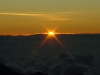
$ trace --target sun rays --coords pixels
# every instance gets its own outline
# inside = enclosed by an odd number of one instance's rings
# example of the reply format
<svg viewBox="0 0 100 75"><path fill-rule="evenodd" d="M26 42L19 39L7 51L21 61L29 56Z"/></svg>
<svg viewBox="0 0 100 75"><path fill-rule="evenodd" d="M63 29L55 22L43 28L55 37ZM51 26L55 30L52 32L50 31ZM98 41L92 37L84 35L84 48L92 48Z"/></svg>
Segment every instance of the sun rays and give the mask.
<svg viewBox="0 0 100 75"><path fill-rule="evenodd" d="M56 39L56 41L62 48L69 56L75 60L74 56L69 52L71 51L68 51L68 50L64 45L56 36L57 35L61 35L59 34L54 33L56 32L49 31L47 34L46 38L42 41L36 50L38 51L49 39L50 38L52 37L55 41Z"/></svg>

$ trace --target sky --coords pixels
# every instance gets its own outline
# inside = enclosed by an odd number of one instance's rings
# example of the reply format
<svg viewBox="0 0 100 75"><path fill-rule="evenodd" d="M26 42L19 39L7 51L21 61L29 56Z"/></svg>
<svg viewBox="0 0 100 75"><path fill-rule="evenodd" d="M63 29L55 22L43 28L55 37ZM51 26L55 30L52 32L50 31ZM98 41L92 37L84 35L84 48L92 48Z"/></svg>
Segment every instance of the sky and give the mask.
<svg viewBox="0 0 100 75"><path fill-rule="evenodd" d="M0 34L2 35L6 35L12 34L10 35L19 34L26 34L43 33L47 33L49 31L54 31L56 33L100 33L100 0L0 0Z"/></svg>

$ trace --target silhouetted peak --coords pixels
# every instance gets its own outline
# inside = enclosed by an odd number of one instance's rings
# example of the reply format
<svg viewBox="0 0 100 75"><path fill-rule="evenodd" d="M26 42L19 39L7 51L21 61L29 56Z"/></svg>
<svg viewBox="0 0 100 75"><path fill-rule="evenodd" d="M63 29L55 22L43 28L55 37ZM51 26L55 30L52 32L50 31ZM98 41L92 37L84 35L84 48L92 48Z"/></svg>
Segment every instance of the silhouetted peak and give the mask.
<svg viewBox="0 0 100 75"><path fill-rule="evenodd" d="M45 74L40 72L37 72L33 74L29 74L32 75L47 75L49 74Z"/></svg>
<svg viewBox="0 0 100 75"><path fill-rule="evenodd" d="M13 75L24 75L19 73L18 73L14 71L10 68L0 63L0 75L8 75L6 74Z"/></svg>

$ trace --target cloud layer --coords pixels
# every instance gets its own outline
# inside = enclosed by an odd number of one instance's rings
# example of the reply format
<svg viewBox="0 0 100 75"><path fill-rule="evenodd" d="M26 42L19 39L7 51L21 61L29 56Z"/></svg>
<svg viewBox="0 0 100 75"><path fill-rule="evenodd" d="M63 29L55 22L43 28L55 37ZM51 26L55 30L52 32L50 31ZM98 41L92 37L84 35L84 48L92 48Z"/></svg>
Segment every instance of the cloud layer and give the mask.
<svg viewBox="0 0 100 75"><path fill-rule="evenodd" d="M20 16L27 16L34 17L47 20L56 21L61 21L70 20L60 15L56 15L59 14L63 14L70 13L72 12L37 12L35 13L0 13L0 15L7 15Z"/></svg>

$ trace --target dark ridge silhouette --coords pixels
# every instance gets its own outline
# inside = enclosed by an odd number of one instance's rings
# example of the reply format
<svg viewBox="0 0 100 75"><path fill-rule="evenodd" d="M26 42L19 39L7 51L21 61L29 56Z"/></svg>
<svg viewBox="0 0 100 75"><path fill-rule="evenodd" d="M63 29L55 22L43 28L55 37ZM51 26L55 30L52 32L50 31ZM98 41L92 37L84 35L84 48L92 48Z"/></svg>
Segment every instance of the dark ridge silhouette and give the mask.
<svg viewBox="0 0 100 75"><path fill-rule="evenodd" d="M8 67L3 64L0 63L0 75L49 75L47 74L43 74L45 73L38 72L31 74L29 74L30 72L27 74L28 73L24 74L21 74L17 72L15 72L19 69L16 69L15 71L12 69L15 69L15 67L11 69L11 68ZM31 70L31 72L32 72L32 71Z"/></svg>
<svg viewBox="0 0 100 75"><path fill-rule="evenodd" d="M3 63L6 62L4 61L3 57L1 57L1 59L0 59L0 75L6 75L9 74L9 75L48 75L49 73L48 73L48 67L46 66L45 65L43 66L43 65L39 65L42 66L42 68L41 67L38 67L38 69L42 70L42 72L36 72L34 73L32 69L28 69L25 72L23 72L23 74L21 74L21 71L23 70L18 67L18 66L15 66L16 65L10 64L10 65L8 65L9 67L5 66ZM58 65L54 66L54 68L52 68L51 73L53 73L53 75L83 75L83 74L78 74L82 72L85 71L84 66L83 69L81 68L82 66L81 67L75 66L75 65L72 65L68 67L64 70L64 74L63 74L63 67L62 66L58 64ZM72 72L77 74L71 74ZM42 73L42 72L45 72L45 73ZM44 66L46 67L44 68ZM68 73L66 74L66 72ZM48 74L46 74L47 72ZM44 69L43 68L44 68ZM76 71L76 72L75 72ZM20 73L19 72L20 72Z"/></svg>
<svg viewBox="0 0 100 75"><path fill-rule="evenodd" d="M77 34L73 36L73 38L78 39L86 39L90 40L91 39L95 39L100 40L100 34L78 34L80 35Z"/></svg>
<svg viewBox="0 0 100 75"><path fill-rule="evenodd" d="M18 66L13 64L10 64L6 66L12 69L12 70L17 72L21 74L24 74L24 72L23 68L22 68Z"/></svg>
<svg viewBox="0 0 100 75"><path fill-rule="evenodd" d="M12 70L12 69L0 63L0 75L8 75L6 74L13 75L24 75L22 74L21 74Z"/></svg>
<svg viewBox="0 0 100 75"><path fill-rule="evenodd" d="M79 39L85 40L89 39L87 40L93 39L100 40L100 34L55 34L60 40L60 38L63 39L76 39L81 40ZM18 36L14 36L8 35L2 36L4 35L0 35L0 40L7 40L11 39L16 40L29 40L27 41L32 40L45 39L43 38L47 37L47 34L37 34L35 35L23 36L24 35Z"/></svg>
<svg viewBox="0 0 100 75"><path fill-rule="evenodd" d="M21 74L17 72L14 71L8 67L7 67L4 65L0 63L0 75L8 75L6 74L11 75L47 75L49 74L45 74L40 72L36 72L32 74ZM59 69L58 70L54 69L56 70L53 75L84 75L82 74L61 74L62 69L61 71L59 66ZM60 72L59 73L59 71L60 71Z"/></svg>
<svg viewBox="0 0 100 75"><path fill-rule="evenodd" d="M32 75L47 75L49 74L45 74L40 72L37 72L33 74L29 74Z"/></svg>
<svg viewBox="0 0 100 75"><path fill-rule="evenodd" d="M40 72L32 73L33 70L29 69L26 70L26 72L22 71L23 70L19 67L15 65L11 64L7 65L9 66L4 65L5 63L5 61L3 57L1 55L0 58L0 75L8 75L6 74L11 75L48 75ZM22 73L24 74L21 74Z"/></svg>
<svg viewBox="0 0 100 75"><path fill-rule="evenodd" d="M6 74L15 75L24 75L22 74L21 74L6 66L4 65L6 64L4 59L1 55L0 60L0 75L8 75Z"/></svg>

